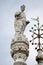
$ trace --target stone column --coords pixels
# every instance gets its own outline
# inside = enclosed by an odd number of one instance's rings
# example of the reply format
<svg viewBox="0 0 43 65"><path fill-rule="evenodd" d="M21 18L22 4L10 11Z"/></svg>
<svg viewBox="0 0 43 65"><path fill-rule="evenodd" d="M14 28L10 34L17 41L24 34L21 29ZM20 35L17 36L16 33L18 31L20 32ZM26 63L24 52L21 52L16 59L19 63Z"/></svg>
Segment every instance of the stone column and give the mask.
<svg viewBox="0 0 43 65"><path fill-rule="evenodd" d="M14 65L26 65L25 61L26 61L29 54L29 50L28 52L29 47L29 43L27 39L23 33L26 27L26 25L30 22L26 22L26 18L24 12L25 6L23 4L21 7L21 12L16 12L15 17L14 28L15 26L15 35L13 39L12 38L11 47L11 55L15 62L14 61Z"/></svg>
<svg viewBox="0 0 43 65"><path fill-rule="evenodd" d="M28 48L29 48L29 44L26 38L24 37L26 36L22 37L24 36L20 34L19 36L18 34L18 41L16 36L15 38L17 39L13 39L11 45L11 50L12 48L11 55L15 62L14 65L26 65L25 61L26 61L27 58L29 53Z"/></svg>
<svg viewBox="0 0 43 65"><path fill-rule="evenodd" d="M37 52L38 50L38 55L36 56L36 60L38 63L38 65L43 65L43 56L42 49L38 49Z"/></svg>

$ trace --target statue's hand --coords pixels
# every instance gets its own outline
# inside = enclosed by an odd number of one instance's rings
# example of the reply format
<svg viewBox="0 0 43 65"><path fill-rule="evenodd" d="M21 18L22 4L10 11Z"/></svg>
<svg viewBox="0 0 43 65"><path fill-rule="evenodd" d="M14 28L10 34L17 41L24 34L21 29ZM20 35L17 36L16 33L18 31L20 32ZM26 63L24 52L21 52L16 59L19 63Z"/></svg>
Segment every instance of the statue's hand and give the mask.
<svg viewBox="0 0 43 65"><path fill-rule="evenodd" d="M19 17L21 13L22 12L16 12L15 17Z"/></svg>
<svg viewBox="0 0 43 65"><path fill-rule="evenodd" d="M26 21L26 25L30 23L30 21Z"/></svg>

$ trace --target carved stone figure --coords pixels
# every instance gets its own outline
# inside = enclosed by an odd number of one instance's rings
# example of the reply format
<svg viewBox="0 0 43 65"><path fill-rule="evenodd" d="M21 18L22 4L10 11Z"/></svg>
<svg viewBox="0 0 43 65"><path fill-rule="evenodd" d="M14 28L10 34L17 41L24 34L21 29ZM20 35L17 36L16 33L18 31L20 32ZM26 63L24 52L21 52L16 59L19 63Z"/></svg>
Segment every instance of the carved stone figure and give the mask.
<svg viewBox="0 0 43 65"><path fill-rule="evenodd" d="M20 12L16 12L15 15L15 20L14 24L15 28L14 26L15 30L15 35L13 39L12 38L11 47L12 51L11 49L11 55L15 62L14 65L26 65L25 61L26 61L29 54L28 47L29 49L29 43L27 39L23 33L26 27L26 25L30 22L28 21L27 23L26 18L24 11L25 9L25 5L22 5L21 7L21 11Z"/></svg>
<svg viewBox="0 0 43 65"><path fill-rule="evenodd" d="M21 7L21 11L20 12L16 12L15 15L15 22L14 27L15 25L15 31L18 32L23 33L26 27L26 25L30 22L28 21L27 23L26 18L24 11L25 9L25 5L22 5Z"/></svg>

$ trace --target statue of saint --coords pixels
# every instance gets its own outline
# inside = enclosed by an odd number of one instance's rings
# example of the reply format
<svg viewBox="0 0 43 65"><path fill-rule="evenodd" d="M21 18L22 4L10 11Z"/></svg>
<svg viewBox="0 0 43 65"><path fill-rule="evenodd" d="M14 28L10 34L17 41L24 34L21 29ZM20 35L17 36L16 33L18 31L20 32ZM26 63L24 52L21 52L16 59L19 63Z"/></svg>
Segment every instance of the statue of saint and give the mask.
<svg viewBox="0 0 43 65"><path fill-rule="evenodd" d="M14 22L15 30L16 32L23 33L26 27L26 26L29 22L26 21L26 17L24 12L25 8L25 5L22 5L21 7L21 11L20 12L16 12L15 15L15 24Z"/></svg>

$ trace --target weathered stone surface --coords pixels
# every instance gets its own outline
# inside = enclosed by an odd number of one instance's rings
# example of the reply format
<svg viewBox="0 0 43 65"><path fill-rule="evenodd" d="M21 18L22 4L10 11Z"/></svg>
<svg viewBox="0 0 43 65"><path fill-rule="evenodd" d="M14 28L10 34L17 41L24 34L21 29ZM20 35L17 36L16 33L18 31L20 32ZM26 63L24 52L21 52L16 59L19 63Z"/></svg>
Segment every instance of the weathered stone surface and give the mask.
<svg viewBox="0 0 43 65"><path fill-rule="evenodd" d="M26 65L26 63L22 62L15 62L14 65Z"/></svg>

